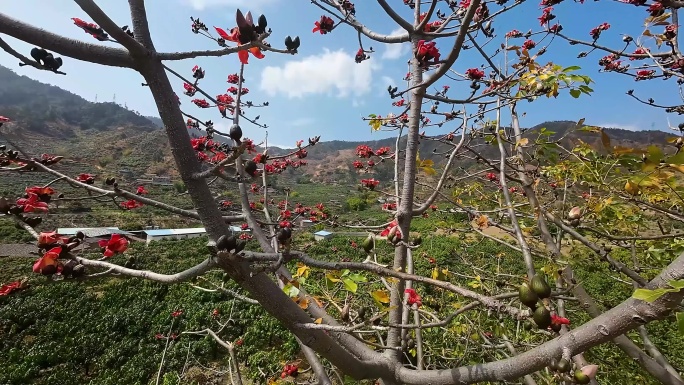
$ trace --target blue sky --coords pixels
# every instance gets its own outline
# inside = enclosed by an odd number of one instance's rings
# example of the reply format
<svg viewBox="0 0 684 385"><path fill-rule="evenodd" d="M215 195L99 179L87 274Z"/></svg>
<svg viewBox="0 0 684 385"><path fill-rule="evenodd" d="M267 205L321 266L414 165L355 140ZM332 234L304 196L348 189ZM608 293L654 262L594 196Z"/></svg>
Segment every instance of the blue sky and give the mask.
<svg viewBox="0 0 684 385"><path fill-rule="evenodd" d="M356 65L353 58L358 46L355 32L344 26L327 35L312 34L313 24L323 12L308 0L160 0L146 2L155 46L161 51L177 51L215 48L214 42L190 32L190 16L198 17L209 26L233 28L235 8L266 14L273 32L269 42L282 48L284 36L299 35L303 42L296 56L268 53L262 61L251 57L245 75L250 99L256 103L268 100L271 107L247 112L252 116L261 115L260 121L269 125L269 144L292 146L297 139L318 135L324 140L370 140L388 136L388 133L372 133L361 117L373 113L383 115L394 111L386 91L388 84L399 84L407 70L408 48L400 45L387 45L365 40L364 47L372 46L376 52L371 59ZM604 54L596 51L584 59L576 59L577 54L586 49L557 39L540 61L553 61L564 66L581 65L581 72L595 79L594 96L574 99L564 93L559 98L520 103L519 111L527 113L521 122L525 126L532 126L547 120L576 120L586 117L587 123L630 129L667 129L667 120L664 111L644 106L625 95L626 89L635 89L637 94L661 103L679 104L676 82L659 80L635 82L632 78L612 73L599 73L598 61ZM0 51L0 64L29 77L64 88L89 100L111 101L116 94L116 102L147 115L157 115L149 89L141 87L142 78L135 71L108 67L67 59L62 69L69 75L61 76L16 65L18 60ZM638 35L647 14L645 9L614 2L588 2L581 4L568 0L553 8L567 35L589 41L589 29L608 21L611 27L598 42L615 47L622 47L621 34ZM97 42L71 23L71 16L91 20L70 0L26 0L4 4L1 12L60 34L93 42ZM206 69L207 77L200 85L212 95L225 92L227 75L239 69L237 56L170 62L169 66L189 77L195 63ZM497 19L493 25L498 36L489 46L490 52L499 45L504 34L514 28L524 32L530 29L539 30L537 18L542 12L536 0L530 0ZM374 1L356 1L357 17L378 33L391 33L398 28ZM99 1L99 5L120 25L130 24L126 2ZM203 119L221 120L216 110L200 110L192 105L189 98L182 94L182 83L171 77L183 102L183 109ZM476 52L469 50L463 52L453 69L459 73L483 63ZM264 136L264 129L245 125L246 136L259 140ZM411 11L399 0L388 1L405 18L411 17ZM451 95L468 91L468 82L451 82ZM10 38L6 38L17 49L27 53L31 47ZM444 54L453 40L449 38L438 41L438 46ZM672 115L670 120L674 126L680 121Z"/></svg>

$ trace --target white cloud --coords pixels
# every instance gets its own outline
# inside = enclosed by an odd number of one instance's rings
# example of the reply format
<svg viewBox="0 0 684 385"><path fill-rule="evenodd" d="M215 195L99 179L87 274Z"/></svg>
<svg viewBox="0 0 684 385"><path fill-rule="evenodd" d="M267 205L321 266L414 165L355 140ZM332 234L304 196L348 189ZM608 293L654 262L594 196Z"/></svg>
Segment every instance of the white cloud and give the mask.
<svg viewBox="0 0 684 385"><path fill-rule="evenodd" d="M385 44L386 48L381 57L382 59L387 60L395 60L401 58L409 52L409 47L408 43L394 43L392 44ZM390 36L402 35L406 33L406 32L402 27L391 32Z"/></svg>
<svg viewBox="0 0 684 385"><path fill-rule="evenodd" d="M217 7L239 7L250 10L261 10L263 6L277 2L279 0L182 0L183 4L189 5L197 11L201 11L208 8Z"/></svg>
<svg viewBox="0 0 684 385"><path fill-rule="evenodd" d="M324 48L323 54L304 57L299 60L286 62L282 67L268 66L262 71L260 89L270 96L281 94L289 98L301 98L307 95L321 94L326 95L333 94L339 97L345 97L350 95L361 96L371 91L373 72L380 67L370 59L359 64L355 63L353 56L341 50L333 51Z"/></svg>

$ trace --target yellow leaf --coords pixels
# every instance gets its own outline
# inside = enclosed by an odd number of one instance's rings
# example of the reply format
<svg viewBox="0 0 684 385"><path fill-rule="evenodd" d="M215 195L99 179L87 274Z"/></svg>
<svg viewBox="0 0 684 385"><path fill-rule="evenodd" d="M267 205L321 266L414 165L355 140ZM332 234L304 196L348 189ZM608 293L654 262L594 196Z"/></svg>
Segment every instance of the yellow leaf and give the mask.
<svg viewBox="0 0 684 385"><path fill-rule="evenodd" d="M420 169L426 174L432 176L437 174L436 170L434 168L430 167L421 167Z"/></svg>
<svg viewBox="0 0 684 385"><path fill-rule="evenodd" d="M382 123L381 119L372 119L369 121L369 125L372 129L373 130L379 130L381 127Z"/></svg>
<svg viewBox="0 0 684 385"><path fill-rule="evenodd" d="M390 302L390 298L388 293L384 290L377 290L372 292L371 293L371 297L378 302L387 304Z"/></svg>
<svg viewBox="0 0 684 385"><path fill-rule="evenodd" d="M332 282L334 283L339 282L340 282L340 279L337 278L331 274L327 274L325 278Z"/></svg>
<svg viewBox="0 0 684 385"><path fill-rule="evenodd" d="M321 324L323 320L322 318L318 318L313 322L316 324Z"/></svg>
<svg viewBox="0 0 684 385"><path fill-rule="evenodd" d="M682 173L684 173L684 165L680 165L670 164L668 166Z"/></svg>
<svg viewBox="0 0 684 385"><path fill-rule="evenodd" d="M481 215L477 218L476 223L478 227L478 228L483 229L488 227L489 225L489 220L487 216L485 215Z"/></svg>
<svg viewBox="0 0 684 385"><path fill-rule="evenodd" d="M529 143L529 139L527 138L520 138L522 139L518 140L515 147L517 148L519 146L525 146Z"/></svg>
<svg viewBox="0 0 684 385"><path fill-rule="evenodd" d="M307 266L301 263L298 263L297 266L298 266L297 269L295 276L300 277L308 278L309 272L310 272L310 268Z"/></svg>
<svg viewBox="0 0 684 385"><path fill-rule="evenodd" d="M625 191L631 195L635 196L636 195L638 194L640 190L639 186L631 181L628 180L625 185Z"/></svg>
<svg viewBox="0 0 684 385"><path fill-rule="evenodd" d="M296 301L301 309L305 310L308 308L309 304L309 300L305 298L301 298L303 299L296 300Z"/></svg>

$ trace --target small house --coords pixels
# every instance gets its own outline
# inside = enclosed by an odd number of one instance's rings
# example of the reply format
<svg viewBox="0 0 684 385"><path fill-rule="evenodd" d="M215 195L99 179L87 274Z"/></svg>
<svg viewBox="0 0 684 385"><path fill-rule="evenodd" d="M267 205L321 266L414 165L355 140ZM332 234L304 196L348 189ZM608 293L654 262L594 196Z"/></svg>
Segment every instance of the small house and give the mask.
<svg viewBox="0 0 684 385"><path fill-rule="evenodd" d="M300 222L300 227L303 228L307 228L312 226L315 224L312 220L306 219L302 219Z"/></svg>
<svg viewBox="0 0 684 385"><path fill-rule="evenodd" d="M206 234L205 228L185 228L183 229L160 229L146 230L142 231L146 234L146 243L148 244L153 241L158 241L166 239L171 240L176 240L200 237Z"/></svg>
<svg viewBox="0 0 684 385"><path fill-rule="evenodd" d="M333 236L333 233L328 231L322 230L315 233L314 234L314 238L316 241L320 241L324 240L329 239Z"/></svg>

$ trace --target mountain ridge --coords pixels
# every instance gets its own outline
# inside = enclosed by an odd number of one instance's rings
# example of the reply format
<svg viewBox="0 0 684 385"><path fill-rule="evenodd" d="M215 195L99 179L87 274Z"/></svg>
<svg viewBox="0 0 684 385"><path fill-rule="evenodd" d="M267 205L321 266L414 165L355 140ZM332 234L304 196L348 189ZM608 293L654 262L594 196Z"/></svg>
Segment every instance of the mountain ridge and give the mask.
<svg viewBox="0 0 684 385"><path fill-rule="evenodd" d="M3 128L2 134L32 153L38 154L46 152L67 155L75 162L109 169L113 172L123 169L131 169L140 172L174 175L173 162L161 119L153 116L145 116L112 102L95 103L55 86L42 83L0 66L0 82L4 83L0 91L0 114L11 118L15 123L9 131ZM367 141L323 140L307 152L309 165L297 171L317 182L332 182L341 177L355 177L351 164L356 159L355 148L362 143L374 149L387 146L394 150L397 138L386 138ZM605 128L606 132L614 144L626 147L642 147L650 144L665 145L667 139L675 134L654 130L632 131L616 128ZM601 148L600 134L576 132L566 135L568 130L577 126L575 121L552 121L539 124L527 130L525 135L531 137L543 127L556 133L552 137L563 138L563 144L571 146L583 141ZM432 141L422 141L420 148L421 158L441 162L445 159L443 154L449 149L447 145ZM293 148L269 147L269 154L280 155L290 152ZM494 146L482 147L486 156L498 156L498 151ZM406 142L406 135L400 139L400 145ZM373 168L379 172L386 166Z"/></svg>

